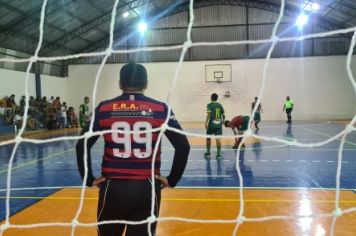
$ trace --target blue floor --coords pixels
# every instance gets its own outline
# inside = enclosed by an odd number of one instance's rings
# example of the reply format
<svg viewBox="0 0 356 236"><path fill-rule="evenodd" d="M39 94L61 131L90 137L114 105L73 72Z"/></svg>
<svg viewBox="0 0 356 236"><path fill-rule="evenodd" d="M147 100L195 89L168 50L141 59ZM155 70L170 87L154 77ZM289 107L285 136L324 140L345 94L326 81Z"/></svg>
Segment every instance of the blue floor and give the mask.
<svg viewBox="0 0 356 236"><path fill-rule="evenodd" d="M239 163L243 177L243 183L245 187L275 188L335 188L335 181L337 162L337 152L341 140L337 140L323 146L311 148L300 148L275 142L263 141L247 146L245 151L240 152L240 159ZM11 191L11 215L38 201L38 199L18 199L15 197L39 197L46 196L58 190L52 187L75 186L81 185L81 181L77 170L74 146L76 141L59 141L40 145L25 143L20 144L14 160L11 181L11 187L15 190ZM214 157L214 140L211 161L204 160L203 155L205 146L192 146L187 168L182 179L179 184L180 187L208 187L223 188L240 186L236 170L236 152L229 147L223 147L223 160L217 161ZM275 122L265 122L260 125L261 129L258 134L306 143L321 142L335 135L343 129L343 125L326 122L322 123L294 123L289 129L287 124ZM343 156L341 180L341 188L350 189L356 189L356 134L354 132L348 135L343 152ZM5 193L8 162L12 149L12 145L0 146L0 221L5 215ZM162 146L162 175L168 174L172 162L173 150L165 139ZM94 146L92 151L94 172L99 177L103 142L101 141ZM204 129L189 129L188 132L203 133ZM29 190L16 190L16 188L34 188ZM224 130L225 134L232 134L231 130ZM44 187L51 187L54 189L41 189Z"/></svg>

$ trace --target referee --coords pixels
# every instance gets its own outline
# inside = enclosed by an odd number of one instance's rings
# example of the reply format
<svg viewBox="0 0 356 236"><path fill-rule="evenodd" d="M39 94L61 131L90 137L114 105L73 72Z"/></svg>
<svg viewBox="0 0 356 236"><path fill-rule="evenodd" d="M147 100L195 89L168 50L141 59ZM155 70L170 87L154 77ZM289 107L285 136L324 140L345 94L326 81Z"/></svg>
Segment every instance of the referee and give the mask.
<svg viewBox="0 0 356 236"><path fill-rule="evenodd" d="M286 100L283 107L283 111L286 111L287 117L287 123L292 123L292 121L291 112L293 111L294 103L290 98L288 95L286 98Z"/></svg>

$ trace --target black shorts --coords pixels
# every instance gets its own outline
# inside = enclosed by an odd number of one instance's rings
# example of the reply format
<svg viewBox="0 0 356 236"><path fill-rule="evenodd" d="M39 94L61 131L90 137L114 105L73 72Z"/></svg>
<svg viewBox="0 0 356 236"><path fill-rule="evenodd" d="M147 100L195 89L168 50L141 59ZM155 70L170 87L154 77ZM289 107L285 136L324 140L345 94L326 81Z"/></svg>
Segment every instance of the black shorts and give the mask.
<svg viewBox="0 0 356 236"><path fill-rule="evenodd" d="M207 135L222 135L222 129L221 127L217 127L209 126L207 130Z"/></svg>
<svg viewBox="0 0 356 236"><path fill-rule="evenodd" d="M151 184L150 180L135 181L131 180L108 180L100 185L99 199L97 213L97 221L116 220L137 221L146 220L151 214ZM135 225L115 224L106 224L98 226L98 235L101 236L122 235L126 226L126 236L136 236L140 235L144 236L148 235L148 223L144 224ZM158 218L161 197L160 182L156 181L155 191L156 193L156 197L154 207L154 213ZM155 235L156 223L151 225L152 235Z"/></svg>
<svg viewBox="0 0 356 236"><path fill-rule="evenodd" d="M260 122L261 120L261 116L260 112L256 111L254 117L254 121L256 122Z"/></svg>
<svg viewBox="0 0 356 236"><path fill-rule="evenodd" d="M292 108L286 108L286 113L289 114L292 112Z"/></svg>

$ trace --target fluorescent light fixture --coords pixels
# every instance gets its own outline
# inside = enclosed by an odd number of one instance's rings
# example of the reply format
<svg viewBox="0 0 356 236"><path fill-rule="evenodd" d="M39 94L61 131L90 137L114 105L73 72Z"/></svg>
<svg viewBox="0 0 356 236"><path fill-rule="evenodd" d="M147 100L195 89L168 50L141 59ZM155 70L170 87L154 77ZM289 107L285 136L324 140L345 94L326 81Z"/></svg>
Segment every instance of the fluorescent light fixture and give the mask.
<svg viewBox="0 0 356 236"><path fill-rule="evenodd" d="M308 0L309 1L305 1L303 6L302 7L303 10L308 11L316 12L317 11L321 8L320 7L319 3Z"/></svg>
<svg viewBox="0 0 356 236"><path fill-rule="evenodd" d="M320 9L320 5L318 3L314 2L315 3L312 3L311 9L314 11L318 11Z"/></svg>
<svg viewBox="0 0 356 236"><path fill-rule="evenodd" d="M141 22L138 24L138 28L139 32L144 33L147 29L147 24L145 22Z"/></svg>
<svg viewBox="0 0 356 236"><path fill-rule="evenodd" d="M308 16L303 13L302 13L297 17L296 22L296 24L300 29L304 27L304 25L306 25L308 21Z"/></svg>
<svg viewBox="0 0 356 236"><path fill-rule="evenodd" d="M124 18L127 18L129 16L129 12L124 12L123 15Z"/></svg>

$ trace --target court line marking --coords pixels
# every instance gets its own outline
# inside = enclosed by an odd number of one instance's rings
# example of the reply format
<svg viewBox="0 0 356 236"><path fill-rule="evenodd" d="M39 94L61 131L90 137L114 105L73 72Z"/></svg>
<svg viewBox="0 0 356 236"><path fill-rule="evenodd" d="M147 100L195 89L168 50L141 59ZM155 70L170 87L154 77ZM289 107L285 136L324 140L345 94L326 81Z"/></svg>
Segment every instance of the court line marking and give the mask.
<svg viewBox="0 0 356 236"><path fill-rule="evenodd" d="M241 202L237 195L236 199L234 198L162 198L162 201L189 202ZM47 197L27 196L11 196L10 199L23 200L43 199L44 200L65 200L63 201L72 200L80 200L80 197L59 197L51 196ZM266 202L273 203L295 203L305 201L304 199L244 199L244 202L262 203ZM307 200L313 203L335 203L335 200ZM352 204L356 203L356 200L339 200L340 203ZM97 201L99 197L84 197L84 200L93 200ZM7 196L0 196L0 199L5 199Z"/></svg>
<svg viewBox="0 0 356 236"><path fill-rule="evenodd" d="M70 148L70 149L50 155L43 158L38 159L28 162L21 164L18 165L12 168L11 167L11 172L12 171L19 168L33 164L40 161L49 159L60 156L61 155L62 155L67 152L73 151L76 149L74 148ZM8 169L4 169L0 171L0 174L7 173L8 171Z"/></svg>
<svg viewBox="0 0 356 236"><path fill-rule="evenodd" d="M297 125L295 126L298 128L300 128L310 132L322 135L329 138L334 137L334 136L329 135L329 134L318 131L311 129L307 128ZM347 143L351 145L356 146L356 143L345 140L345 143ZM336 140L341 140L340 138Z"/></svg>
<svg viewBox="0 0 356 236"><path fill-rule="evenodd" d="M313 187L309 188L305 187L244 187L246 186L242 187L247 190L299 190L297 191L306 190L312 190L321 191L319 190L326 191L324 190L330 191L334 191L337 189L335 188L331 188ZM198 189L210 189L214 190L218 189L235 190L240 188L241 187L235 186L230 187L228 186L219 187L217 186L193 186L195 187L189 186L176 186L175 189L189 189L193 190ZM356 191L356 189L354 188L340 188L340 191Z"/></svg>
<svg viewBox="0 0 356 236"><path fill-rule="evenodd" d="M12 188L9 190L14 191L19 191L36 190L44 190L61 189L66 188L71 189L82 188L82 186L50 186L46 187L32 187L16 188ZM7 191L7 189L0 189L0 193L1 192Z"/></svg>
<svg viewBox="0 0 356 236"><path fill-rule="evenodd" d="M181 177L187 177L189 178L196 177L211 178L209 177L218 178L230 178L235 176L232 175L184 175Z"/></svg>
<svg viewBox="0 0 356 236"><path fill-rule="evenodd" d="M244 189L251 190L299 190L297 191L304 190L321 190L334 191L337 189L333 188L320 188L314 187L310 188L304 187L244 187ZM16 188L12 188L9 190L14 191L20 191L33 190L54 189L80 189L83 187L78 185L79 186L64 186L42 187L36 187ZM198 189L210 189L214 190L218 189L235 190L240 188L237 186L230 187L228 186L219 187L215 186L193 186L195 187L189 186L176 186L175 189L189 189L193 190ZM352 188L340 188L341 191L356 191L356 189ZM97 189L99 188L93 187L86 187L89 189ZM7 189L0 189L0 192L7 191Z"/></svg>
<svg viewBox="0 0 356 236"><path fill-rule="evenodd" d="M305 159L299 160L270 160L262 159L257 161L253 160L247 160L247 162L294 162L294 161L302 163L312 162L315 163L333 163L336 161L325 160L327 161L317 160L303 160ZM51 155L44 158L38 159L28 162L19 165L12 168L12 170L13 170L36 163L36 162L53 158L61 155L67 152L73 151L75 149L73 148ZM200 159L196 160L188 160L188 162L203 162L207 161L203 159ZM0 171L0 174L7 173L9 169L4 169ZM223 159L222 162L230 162L235 160ZM62 164L65 162L54 162L54 164ZM94 163L100 162L97 160L92 160L93 164ZM342 163L346 164L350 162L348 161L342 161ZM172 160L170 160L162 160L162 162L168 162ZM218 162L218 160L216 160L212 159L211 162ZM74 161L68 161L65 163L74 163ZM356 164L356 162L352 162L350 163ZM193 176L196 177L198 176Z"/></svg>

